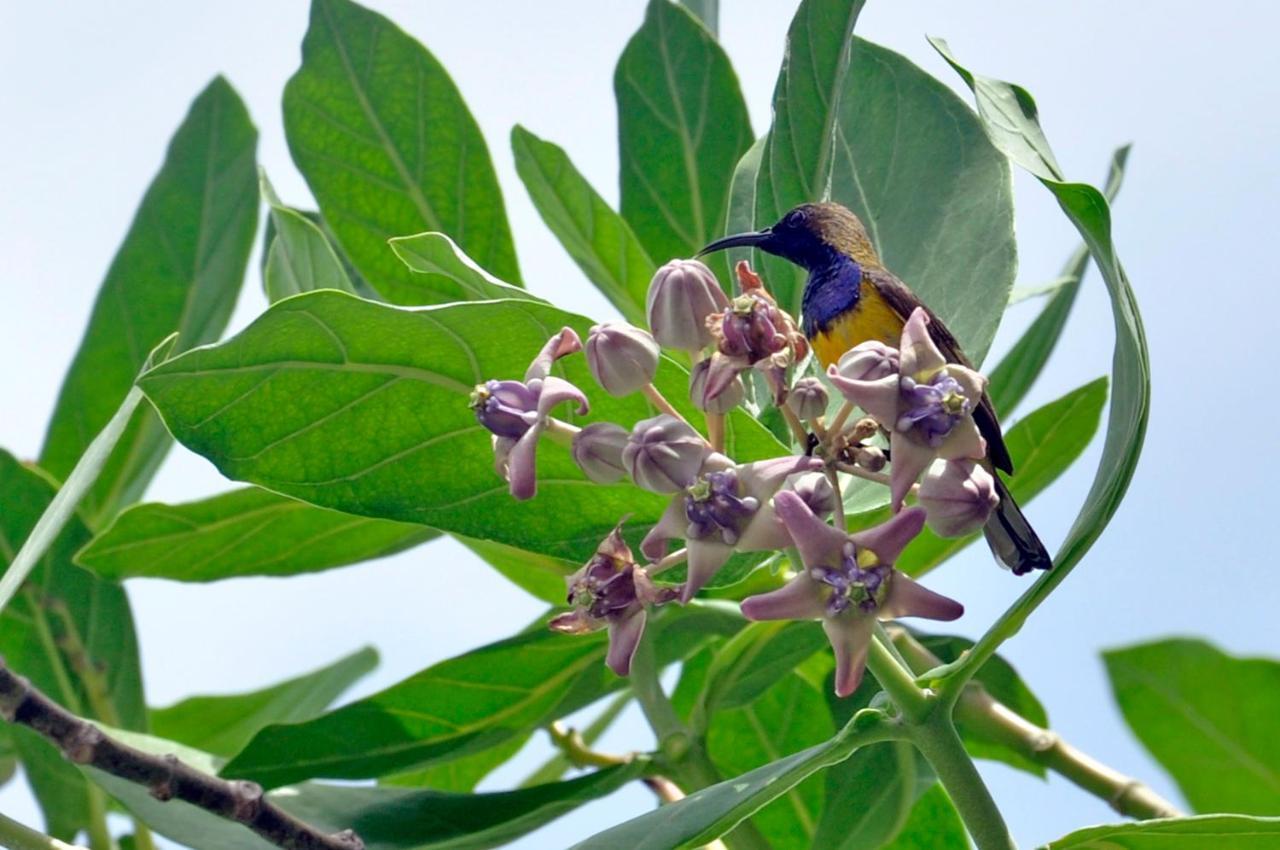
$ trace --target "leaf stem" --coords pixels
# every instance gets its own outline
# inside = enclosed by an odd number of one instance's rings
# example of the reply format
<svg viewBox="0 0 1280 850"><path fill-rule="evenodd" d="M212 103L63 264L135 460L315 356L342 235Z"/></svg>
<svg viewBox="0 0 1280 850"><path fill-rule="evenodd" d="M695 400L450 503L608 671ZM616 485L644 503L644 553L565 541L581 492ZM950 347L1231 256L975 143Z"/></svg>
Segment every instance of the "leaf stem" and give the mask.
<svg viewBox="0 0 1280 850"><path fill-rule="evenodd" d="M653 384L649 384L644 387L642 391L652 404L661 412L671 416L691 427L693 427L687 420L666 398ZM692 429L696 432L696 428Z"/></svg>
<svg viewBox="0 0 1280 850"><path fill-rule="evenodd" d="M93 485L143 397L141 390L135 386L129 392L107 424L88 446L65 482L59 489L0 580L0 611L8 605L22 584L72 516L76 507Z"/></svg>
<svg viewBox="0 0 1280 850"><path fill-rule="evenodd" d="M87 850L80 845L68 844L30 828L0 813L0 846L13 850Z"/></svg>
<svg viewBox="0 0 1280 850"><path fill-rule="evenodd" d="M912 673L899 662L879 631L870 642L867 664L883 690L887 693L904 717L913 725L921 723L932 714L936 703L936 698L918 686Z"/></svg>
<svg viewBox="0 0 1280 850"><path fill-rule="evenodd" d="M950 797L979 850L1016 850L1016 846L996 804L956 731L948 712L940 711L935 713L923 724L911 727L913 742L932 767Z"/></svg>

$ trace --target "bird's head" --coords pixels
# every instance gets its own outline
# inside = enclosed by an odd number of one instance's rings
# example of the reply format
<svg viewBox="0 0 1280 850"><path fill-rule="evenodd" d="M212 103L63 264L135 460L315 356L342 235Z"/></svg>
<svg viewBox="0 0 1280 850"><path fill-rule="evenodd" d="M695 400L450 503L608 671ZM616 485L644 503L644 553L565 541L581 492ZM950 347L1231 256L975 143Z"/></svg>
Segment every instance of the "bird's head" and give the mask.
<svg viewBox="0 0 1280 850"><path fill-rule="evenodd" d="M880 260L860 219L846 207L834 202L802 204L789 211L773 225L759 231L726 236L709 244L700 251L699 255L734 247L753 247L788 260L811 271L831 261L833 254L841 254L854 260L864 267L880 268Z"/></svg>

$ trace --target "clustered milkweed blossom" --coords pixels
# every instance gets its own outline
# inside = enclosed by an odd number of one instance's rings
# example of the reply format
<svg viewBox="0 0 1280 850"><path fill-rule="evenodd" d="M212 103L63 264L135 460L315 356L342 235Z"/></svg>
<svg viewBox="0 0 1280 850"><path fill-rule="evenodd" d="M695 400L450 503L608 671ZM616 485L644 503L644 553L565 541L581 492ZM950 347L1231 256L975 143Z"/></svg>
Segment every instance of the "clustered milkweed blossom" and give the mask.
<svg viewBox="0 0 1280 850"><path fill-rule="evenodd" d="M570 327L550 337L520 381L498 378L477 386L470 402L479 422L492 433L496 470L508 480L515 499L536 495L536 443L548 428L572 434L571 455L588 480L602 485L627 480L642 490L671 497L666 509L639 542L640 564L623 536L626 517L600 542L593 557L568 579L567 612L552 619L550 628L570 635L609 630L608 667L627 676L650 609L671 603L688 604L738 552L789 552L792 575L773 590L743 599L740 610L749 619L820 620L836 655L835 693L847 697L859 684L876 621L911 616L951 621L964 611L960 603L928 590L893 568L899 556L926 524L943 536L961 536L980 528L999 501L991 475L978 461L985 447L971 416L986 384L983 375L946 361L928 336L926 311L912 313L897 349L873 341L856 346L823 376L809 374L808 341L745 261L736 266L740 292L730 299L707 267L696 260L672 260L655 274L646 300L647 330L620 321L592 327L585 346ZM737 462L723 446L724 418L734 408L758 402L777 405L800 445L794 454L746 462ZM550 373L558 359L584 352L590 373L602 390L616 398L644 391L657 411L633 423L598 421L579 427L553 418L556 406L571 402L580 415L590 411L587 393ZM852 474L887 482L893 514L887 522L850 533L845 529L838 488ZM688 401L706 416L705 436L653 387L663 347L692 355ZM687 578L677 586L659 584L662 571L685 561ZM764 379L764 398L749 399L744 375L754 370ZM825 378L845 404L829 418L830 392Z"/></svg>

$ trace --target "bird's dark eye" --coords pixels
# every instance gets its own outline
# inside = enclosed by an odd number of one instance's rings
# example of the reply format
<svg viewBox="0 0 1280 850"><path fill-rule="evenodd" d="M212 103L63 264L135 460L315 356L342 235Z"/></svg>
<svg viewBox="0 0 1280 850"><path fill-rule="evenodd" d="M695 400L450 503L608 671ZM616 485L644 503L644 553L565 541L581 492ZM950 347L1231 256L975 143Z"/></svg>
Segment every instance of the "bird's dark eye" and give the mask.
<svg viewBox="0 0 1280 850"><path fill-rule="evenodd" d="M786 215L783 221L784 228L802 228L806 223L808 216L807 211L803 209L795 209Z"/></svg>

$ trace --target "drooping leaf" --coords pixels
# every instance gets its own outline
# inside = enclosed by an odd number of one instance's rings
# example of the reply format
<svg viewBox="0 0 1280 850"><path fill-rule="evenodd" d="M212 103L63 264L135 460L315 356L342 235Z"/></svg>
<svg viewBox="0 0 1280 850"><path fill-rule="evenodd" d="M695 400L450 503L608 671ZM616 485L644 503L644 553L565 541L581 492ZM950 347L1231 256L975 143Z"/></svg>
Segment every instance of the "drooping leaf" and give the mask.
<svg viewBox="0 0 1280 850"><path fill-rule="evenodd" d="M149 503L129 507L75 556L79 564L107 578L150 577L197 583L246 576L288 576L338 567L399 552L437 536L437 532L420 525L361 517L321 508L256 488L243 488L198 501L174 505Z"/></svg>
<svg viewBox="0 0 1280 850"><path fill-rule="evenodd" d="M257 190L254 160L257 134L239 97L223 78L218 77L197 97L169 145L164 163L144 196L130 228L107 273L79 348L62 386L40 456L41 466L60 481L67 477L88 444L118 409L152 348L176 330L180 351L217 339L227 324L243 279L257 222ZM140 497L170 445L170 438L151 410L138 410L80 511L95 526Z"/></svg>
<svg viewBox="0 0 1280 850"><path fill-rule="evenodd" d="M714 713L707 731L707 748L712 761L724 776L739 775L826 740L834 733L823 697L816 689L795 673L789 672L751 702ZM811 776L756 813L751 821L776 850L803 850L810 847L823 808L823 782L819 776Z"/></svg>
<svg viewBox="0 0 1280 850"><path fill-rule="evenodd" d="M755 138L735 72L715 37L690 11L668 0L650 0L643 25L627 44L615 70L614 85L617 100L621 183L621 211L652 259L660 263L674 257L689 257L723 232L729 189L735 166Z"/></svg>
<svg viewBox="0 0 1280 850"><path fill-rule="evenodd" d="M1103 376L1038 409L1018 422L1006 432L1005 441L1015 465L1016 473L1008 479L1009 489L1019 504L1023 507L1073 465L1092 441L1098 429L1107 394L1107 379ZM906 572L918 576L935 567L982 536L977 534L959 538L943 538L926 529L903 554L897 566Z"/></svg>
<svg viewBox="0 0 1280 850"><path fill-rule="evenodd" d="M151 731L155 734L222 757L232 757L261 729L270 724L300 722L318 715L354 683L372 671L378 663L378 654L374 649L366 647L325 667L267 688L248 693L222 696L194 696L166 708L152 709L149 713Z"/></svg>
<svg viewBox="0 0 1280 850"><path fill-rule="evenodd" d="M231 342L180 357L150 372L141 383L180 441L214 461L227 477L250 481L315 504L364 515L417 523L583 563L622 515L632 514L627 533L637 535L665 509L666 500L628 485L598 486L586 480L566 449L545 440L538 453L539 496L517 503L494 471L490 439L467 405L473 386L489 378L519 378L550 335L568 324L585 337L591 321L536 302L512 301L449 305L408 312L329 291L301 295L275 305ZM596 390L582 355L559 361L565 377L592 395L591 418L630 424L654 413L640 394L618 399ZM781 446L751 418L739 412L729 418L728 451L740 461L783 454ZM687 401L687 374L672 361L663 361L655 383L674 404L694 415ZM556 413L568 420L583 421L567 410Z"/></svg>
<svg viewBox="0 0 1280 850"><path fill-rule="evenodd" d="M626 683L604 667L605 633L573 638L540 629L480 648L432 666L380 692L303 723L266 727L224 770L227 776L252 778L270 788L313 777L368 778L401 773L416 766L440 762L489 749L586 705ZM672 612L653 623L661 663L670 663L695 650L704 640L740 623L711 610Z"/></svg>
<svg viewBox="0 0 1280 850"><path fill-rule="evenodd" d="M301 67L287 83L284 95L285 130L291 153L342 247L368 282L387 299L400 304L438 303L469 298L468 292L439 278L414 276L387 249L387 238L425 231L447 232L480 265L506 281L521 282L501 193L483 136L450 76L430 52L388 19L348 0L313 0Z"/></svg>
<svg viewBox="0 0 1280 850"><path fill-rule="evenodd" d="M1043 706L1018 673L1003 657L995 655L983 666L975 678L991 696L1025 719L1042 728L1048 728L1048 716ZM1010 748L983 735L981 729L972 728L966 724L963 712L957 712L957 727L968 750L975 757L997 760L1042 777L1046 776L1044 767ZM944 663L954 662L973 646L973 642L966 638L955 636L918 634L915 638Z"/></svg>
<svg viewBox="0 0 1280 850"><path fill-rule="evenodd" d="M647 289L656 266L626 221L605 202L574 166L563 149L538 137L518 124L513 130L511 139L517 171L541 217L588 278L631 323L644 326Z"/></svg>
<svg viewBox="0 0 1280 850"><path fill-rule="evenodd" d="M884 742L861 749L849 759L829 769L825 775L825 799L822 818L817 827L813 846L841 850L858 850L865 847L879 847L897 835L906 822L916 798L916 756L910 745L903 742Z"/></svg>
<svg viewBox="0 0 1280 850"><path fill-rule="evenodd" d="M970 846L965 828L947 793L940 784L936 783L916 800L905 825L893 840L883 846L882 850L969 850Z"/></svg>
<svg viewBox="0 0 1280 850"><path fill-rule="evenodd" d="M69 710L96 715L106 714L111 721L142 729L146 722L136 638L129 602L122 589L71 565L72 554L90 536L82 523L74 516L50 542L22 589L0 616L0 652L10 667ZM45 815L48 832L67 840L88 821L85 781L57 750L37 735L17 728L13 742ZM3 508L0 512L0 564L8 566L56 494L55 484L39 470L22 466L11 454L0 450L0 491L3 495ZM76 665L95 664L91 672L103 686L91 693L85 682L85 670ZM72 641L84 649L85 657L71 657Z"/></svg>
<svg viewBox="0 0 1280 850"><path fill-rule="evenodd" d="M1280 846L1280 818L1218 814L1199 817L1153 820L1081 829L1045 845L1041 850L1204 850L1209 847L1236 850L1274 850Z"/></svg>
<svg viewBox="0 0 1280 850"><path fill-rule="evenodd" d="M260 170L260 192L267 205L275 233L270 240L263 276L266 294L270 303L303 292L329 288L358 294L331 243L319 226L299 211L283 204L271 185L265 172Z"/></svg>
<svg viewBox="0 0 1280 850"><path fill-rule="evenodd" d="M994 624L961 669L958 681L982 664L1001 642L1016 632L1040 603L1070 574L1108 525L1128 489L1142 449L1150 407L1150 372L1148 348L1136 299L1112 242L1110 212L1106 197L1093 186L1063 182L1037 120L1035 105L1028 92L1005 82L972 74L955 60L941 39L930 41L977 95L979 113L992 142L1016 163L1036 175L1051 192L1083 238L1106 283L1111 298L1116 337L1111 380L1112 393L1107 432L1097 473L1068 536L1054 559L1054 569L1047 572Z"/></svg>
<svg viewBox="0 0 1280 850"><path fill-rule="evenodd" d="M755 229L757 177L768 140L767 135L758 138L742 156L735 168L730 186L727 217L725 231L729 234L746 232ZM752 248L734 248L720 252L726 265L726 271L731 270L739 260L751 260ZM713 253L702 259L714 267L717 255Z"/></svg>
<svg viewBox="0 0 1280 850"><path fill-rule="evenodd" d="M1013 411L1029 390L1052 354L1063 331L1088 265L1089 253L1087 245L1081 245L1067 261L1049 299L1037 317L990 374L989 394L998 413L1006 416ZM1113 201L1122 184L1129 149L1127 145L1115 150L1103 190L1108 201Z"/></svg>
<svg viewBox="0 0 1280 850"><path fill-rule="evenodd" d="M499 298L511 298L543 302L544 300L523 289L500 280L483 269L472 259L445 233L427 232L407 236L395 237L387 242L394 253L417 277L432 281L444 281L445 285L459 288L464 294L460 300L483 300Z"/></svg>
<svg viewBox="0 0 1280 850"><path fill-rule="evenodd" d="M773 93L773 120L761 156L756 180L754 229L771 225L796 204L824 200L836 153L836 134L841 99L850 88L850 54L854 26L864 0L802 0L788 29L783 63ZM760 254L760 267L768 284L782 306L797 315L804 275L788 262Z"/></svg>
<svg viewBox="0 0 1280 850"><path fill-rule="evenodd" d="M353 787L308 783L271 792L270 797L284 811L328 833L353 828L371 850L478 850L502 845L585 803L607 795L643 773L643 762L601 770L575 779L515 791L481 794L453 794L434 791L377 787ZM151 797L146 788L91 768L86 773L146 824L168 839L202 850L272 850L273 846L242 826L180 801L160 802ZM174 754L188 764L211 774L217 771L217 760L205 753L151 736L120 734L127 744L154 754Z"/></svg>
<svg viewBox="0 0 1280 850"><path fill-rule="evenodd" d="M873 722L871 712L864 712L826 742L777 760L765 766L691 794L683 800L637 817L599 833L575 845L571 850L612 850L623 847L639 850L672 850L700 846L725 833L769 803L785 794L809 776L846 759L861 745L880 738L883 733L866 725Z"/></svg>
<svg viewBox="0 0 1280 850"><path fill-rule="evenodd" d="M1280 711L1280 663L1270 659L1233 657L1200 640L1172 639L1107 651L1102 654L1117 702L1132 731L1174 779L1194 810L1204 813L1224 811L1263 815L1280 813L1280 743L1274 734L1274 721Z"/></svg>

